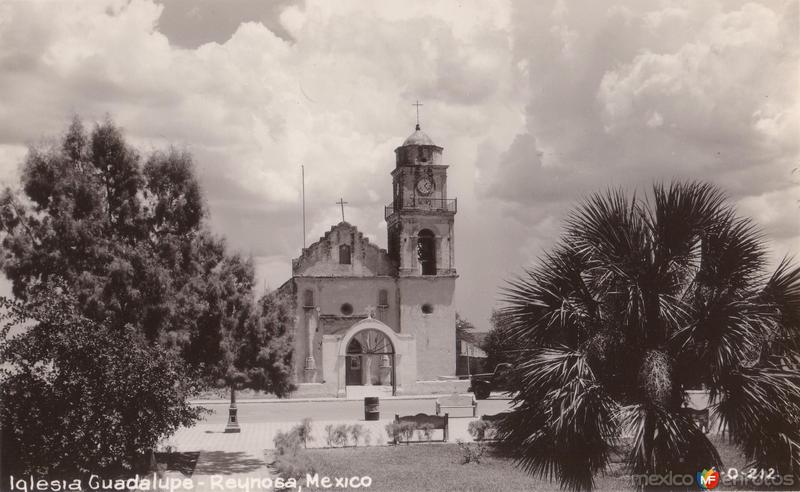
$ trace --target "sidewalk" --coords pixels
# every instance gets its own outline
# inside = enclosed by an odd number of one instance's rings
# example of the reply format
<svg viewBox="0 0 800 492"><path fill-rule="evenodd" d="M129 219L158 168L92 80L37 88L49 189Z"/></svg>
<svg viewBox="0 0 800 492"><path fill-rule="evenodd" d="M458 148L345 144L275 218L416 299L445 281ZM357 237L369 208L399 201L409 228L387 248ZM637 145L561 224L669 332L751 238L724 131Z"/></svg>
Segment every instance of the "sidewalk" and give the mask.
<svg viewBox="0 0 800 492"><path fill-rule="evenodd" d="M267 443L272 444L271 438L278 429L274 424L243 424L241 433L224 433L224 426L213 424L201 424L193 427L181 429L164 444L176 452L200 452L191 477L195 491L202 492L232 488L218 485L231 478L242 483L252 477L262 479L275 477L267 465L269 459L265 456Z"/></svg>
<svg viewBox="0 0 800 492"><path fill-rule="evenodd" d="M300 422L241 423L241 433L223 433L225 424L199 424L191 428L182 428L165 443L177 452L216 452L233 453L244 452L259 456L266 450L274 449L273 440L278 431L288 431ZM328 447L325 426L329 426L360 424L369 436L369 445L363 438L359 446L387 445L388 439L385 428L393 419L382 419L377 421L341 420L312 421L312 439L308 444L308 448ZM453 444L456 440L473 441L468 431L468 424L475 418L450 418L449 423L449 442ZM434 439L441 439L441 436L434 436Z"/></svg>
<svg viewBox="0 0 800 492"><path fill-rule="evenodd" d="M252 403L274 403L278 404L287 403L330 402L346 402L359 401L362 399L351 399L332 397L310 397L306 398L263 398L237 399L236 405ZM450 396L445 394L432 394L428 395L408 395L388 396L380 397L381 400L430 400ZM190 400L191 404L195 405L210 404L226 404L230 403L230 398L225 399L222 398L218 399L196 399ZM495 399L512 399L503 392L492 392L490 398ZM472 396L472 393L459 393L460 396Z"/></svg>
<svg viewBox="0 0 800 492"><path fill-rule="evenodd" d="M237 452L225 451L202 451L196 464L192 479L194 486L193 490L200 492L209 492L213 490L231 489L231 487L215 485L233 479L240 483L252 477L262 479L275 476L267 466L263 450L246 450ZM246 486L236 488L246 489Z"/></svg>

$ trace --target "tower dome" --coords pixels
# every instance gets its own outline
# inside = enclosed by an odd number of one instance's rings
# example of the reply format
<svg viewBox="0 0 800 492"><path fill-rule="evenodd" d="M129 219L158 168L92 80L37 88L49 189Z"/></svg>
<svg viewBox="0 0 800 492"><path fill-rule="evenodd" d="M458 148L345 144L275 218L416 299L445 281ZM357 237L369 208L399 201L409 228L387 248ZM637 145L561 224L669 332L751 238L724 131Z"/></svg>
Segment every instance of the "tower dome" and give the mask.
<svg viewBox="0 0 800 492"><path fill-rule="evenodd" d="M420 165L441 165L442 153L443 148L436 145L428 135L421 130L419 124L417 124L414 132L405 140L401 146L395 149L397 166Z"/></svg>
<svg viewBox="0 0 800 492"><path fill-rule="evenodd" d="M435 146L435 145L429 136L421 130L418 123L415 130L404 142L402 146L419 145L424 145Z"/></svg>

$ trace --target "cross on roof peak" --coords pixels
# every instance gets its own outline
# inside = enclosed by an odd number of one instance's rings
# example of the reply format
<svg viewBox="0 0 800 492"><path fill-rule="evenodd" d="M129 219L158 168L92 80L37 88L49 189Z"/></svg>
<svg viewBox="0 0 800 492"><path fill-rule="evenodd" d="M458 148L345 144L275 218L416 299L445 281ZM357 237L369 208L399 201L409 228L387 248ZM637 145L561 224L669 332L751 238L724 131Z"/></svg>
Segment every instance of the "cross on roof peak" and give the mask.
<svg viewBox="0 0 800 492"><path fill-rule="evenodd" d="M344 205L349 203L342 200L344 199L340 197L340 200L335 204L340 205L341 208L342 220L343 223L345 221L344 214Z"/></svg>

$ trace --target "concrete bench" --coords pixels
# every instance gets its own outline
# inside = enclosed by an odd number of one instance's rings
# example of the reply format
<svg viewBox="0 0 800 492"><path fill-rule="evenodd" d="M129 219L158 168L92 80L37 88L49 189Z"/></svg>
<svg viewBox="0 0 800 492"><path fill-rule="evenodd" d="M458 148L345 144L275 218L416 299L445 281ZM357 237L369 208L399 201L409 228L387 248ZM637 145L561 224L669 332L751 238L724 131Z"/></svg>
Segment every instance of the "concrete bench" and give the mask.
<svg viewBox="0 0 800 492"><path fill-rule="evenodd" d="M440 415L442 409L453 408L472 408L472 417L476 417L477 407L477 402L473 395L462 395L454 394L449 396L437 399L435 405L435 411L436 415Z"/></svg>
<svg viewBox="0 0 800 492"><path fill-rule="evenodd" d="M399 423L409 422L414 424L417 429L418 429L425 425L430 425L432 430L443 429L443 442L447 442L449 435L448 430L449 419L448 414L441 416L437 416L420 413L412 416L403 416L395 415L395 423L401 424Z"/></svg>

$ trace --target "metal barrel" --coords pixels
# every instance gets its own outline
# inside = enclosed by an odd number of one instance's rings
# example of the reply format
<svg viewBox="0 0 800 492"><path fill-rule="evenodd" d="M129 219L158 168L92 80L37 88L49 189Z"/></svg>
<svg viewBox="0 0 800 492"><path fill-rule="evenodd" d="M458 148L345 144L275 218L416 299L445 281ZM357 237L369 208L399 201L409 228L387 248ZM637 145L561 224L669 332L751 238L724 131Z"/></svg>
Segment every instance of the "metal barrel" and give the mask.
<svg viewBox="0 0 800 492"><path fill-rule="evenodd" d="M364 397L364 405L365 421L375 421L379 420L380 415L379 406L379 397Z"/></svg>

